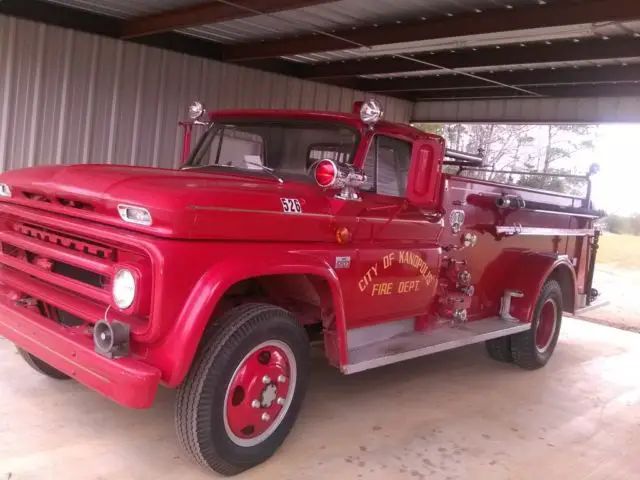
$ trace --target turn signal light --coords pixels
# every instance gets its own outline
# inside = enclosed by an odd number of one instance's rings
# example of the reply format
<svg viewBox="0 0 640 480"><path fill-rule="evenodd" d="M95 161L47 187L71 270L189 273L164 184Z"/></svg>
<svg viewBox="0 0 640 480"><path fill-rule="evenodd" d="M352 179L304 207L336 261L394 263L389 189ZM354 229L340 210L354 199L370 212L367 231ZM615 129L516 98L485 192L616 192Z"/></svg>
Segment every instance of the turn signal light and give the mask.
<svg viewBox="0 0 640 480"><path fill-rule="evenodd" d="M348 243L351 239L351 233L348 228L344 227L341 227L336 230L336 240L338 244L342 244L343 245Z"/></svg>
<svg viewBox="0 0 640 480"><path fill-rule="evenodd" d="M331 160L326 159L320 161L317 165L315 171L315 179L318 185L324 188L328 188L332 186L336 182L338 175L338 169L335 163Z"/></svg>

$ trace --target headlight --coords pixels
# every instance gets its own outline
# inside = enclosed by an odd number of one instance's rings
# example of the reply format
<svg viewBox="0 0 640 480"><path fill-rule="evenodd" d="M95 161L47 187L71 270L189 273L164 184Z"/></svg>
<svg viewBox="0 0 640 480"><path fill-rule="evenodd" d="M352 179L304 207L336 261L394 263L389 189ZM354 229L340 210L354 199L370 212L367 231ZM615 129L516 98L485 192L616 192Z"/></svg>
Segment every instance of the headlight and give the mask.
<svg viewBox="0 0 640 480"><path fill-rule="evenodd" d="M0 196L5 197L12 197L12 194L11 189L8 184L0 183Z"/></svg>
<svg viewBox="0 0 640 480"><path fill-rule="evenodd" d="M134 274L129 270L124 268L119 270L118 270L113 280L112 291L113 300L117 307L124 309L128 308L133 304L136 294L136 280Z"/></svg>
<svg viewBox="0 0 640 480"><path fill-rule="evenodd" d="M118 208L118 212L121 218L126 222L139 225L150 226L152 223L152 217L150 213L147 209L140 207L120 204L117 208Z"/></svg>

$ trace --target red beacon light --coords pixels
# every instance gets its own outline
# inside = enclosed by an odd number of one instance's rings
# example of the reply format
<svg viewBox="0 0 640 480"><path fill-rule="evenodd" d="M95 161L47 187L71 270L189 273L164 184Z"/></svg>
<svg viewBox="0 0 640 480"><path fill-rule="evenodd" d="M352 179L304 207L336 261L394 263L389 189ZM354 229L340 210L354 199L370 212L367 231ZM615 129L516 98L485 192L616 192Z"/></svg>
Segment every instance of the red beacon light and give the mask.
<svg viewBox="0 0 640 480"><path fill-rule="evenodd" d="M318 185L324 189L341 189L336 198L347 200L361 200L357 188L362 186L366 181L366 175L361 171L357 171L352 165L339 164L332 160L328 159L324 159L317 162L314 171L314 177Z"/></svg>
<svg viewBox="0 0 640 480"><path fill-rule="evenodd" d="M330 188L336 181L338 177L338 168L336 164L331 160L326 159L320 161L316 166L314 174L316 182L320 186L324 188Z"/></svg>

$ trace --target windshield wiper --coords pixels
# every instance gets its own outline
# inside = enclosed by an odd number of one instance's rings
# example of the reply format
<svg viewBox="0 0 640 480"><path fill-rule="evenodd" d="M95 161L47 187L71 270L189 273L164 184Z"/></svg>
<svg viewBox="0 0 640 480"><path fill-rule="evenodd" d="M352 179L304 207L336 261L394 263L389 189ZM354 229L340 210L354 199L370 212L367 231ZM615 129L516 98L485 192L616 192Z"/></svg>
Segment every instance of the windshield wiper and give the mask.
<svg viewBox="0 0 640 480"><path fill-rule="evenodd" d="M284 182L282 178L276 174L274 169L266 166L259 162L259 161L251 159L245 159L245 162L249 165L257 167L264 171L268 173L276 179L277 179L280 184L283 184Z"/></svg>
<svg viewBox="0 0 640 480"><path fill-rule="evenodd" d="M277 179L280 184L284 183L283 179L276 174L274 169L263 165L260 163L255 163L252 161L248 161L247 163L252 166L259 167L261 171L264 171L270 174L273 178ZM212 165L187 165L180 168L180 170L186 170L208 168L222 167L225 168L236 168L229 165L219 164L214 164ZM250 171L250 169L246 169Z"/></svg>

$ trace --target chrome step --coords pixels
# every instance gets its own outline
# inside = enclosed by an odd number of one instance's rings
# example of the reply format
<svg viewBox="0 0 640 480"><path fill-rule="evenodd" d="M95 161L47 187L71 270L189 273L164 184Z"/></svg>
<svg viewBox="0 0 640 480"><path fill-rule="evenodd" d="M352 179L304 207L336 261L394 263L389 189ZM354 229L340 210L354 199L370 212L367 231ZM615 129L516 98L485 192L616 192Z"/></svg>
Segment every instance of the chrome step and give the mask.
<svg viewBox="0 0 640 480"><path fill-rule="evenodd" d="M350 374L390 364L489 340L529 330L532 326L527 323L514 323L510 321L506 321L500 317L492 317L455 326L442 326L430 331L421 332L415 331L407 332L376 342L358 346L348 352L349 363L342 368L343 373Z"/></svg>
<svg viewBox="0 0 640 480"><path fill-rule="evenodd" d="M604 298L602 299L598 299L594 301L591 305L583 307L577 309L573 314L568 312L564 312L564 315L569 317L578 318L578 319L586 313L606 306L612 303Z"/></svg>

